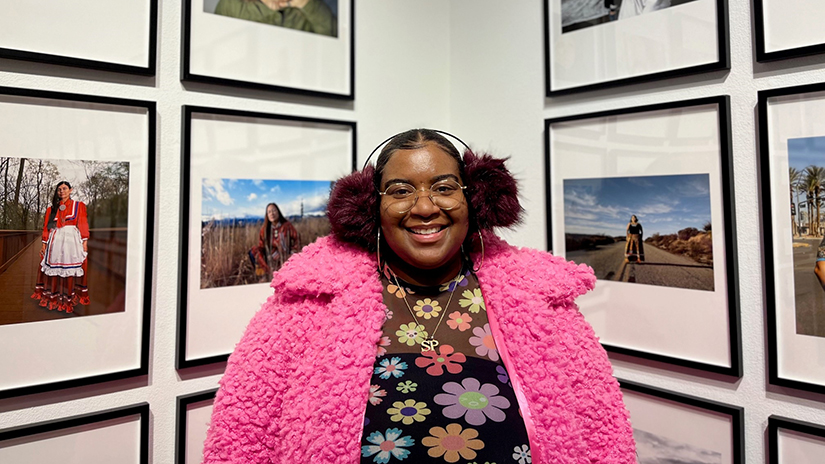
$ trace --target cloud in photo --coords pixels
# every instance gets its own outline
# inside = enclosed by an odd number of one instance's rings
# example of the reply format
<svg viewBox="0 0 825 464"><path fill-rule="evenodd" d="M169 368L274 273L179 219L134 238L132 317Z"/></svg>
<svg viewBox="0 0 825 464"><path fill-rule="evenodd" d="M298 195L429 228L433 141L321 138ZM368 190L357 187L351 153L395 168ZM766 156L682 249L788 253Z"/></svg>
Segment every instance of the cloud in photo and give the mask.
<svg viewBox="0 0 825 464"><path fill-rule="evenodd" d="M268 203L276 203L284 216L299 216L303 210L304 215L324 215L329 197L331 181L276 180L268 179L204 179L203 184L204 193L201 214L202 220L234 218L263 218Z"/></svg>
<svg viewBox="0 0 825 464"><path fill-rule="evenodd" d="M602 234L610 236L624 236L631 215L636 215L644 228L645 237L655 234L671 234L688 227L702 228L711 218L709 174L688 174L679 175L623 177L580 179L568 179L564 181L564 215L565 233L580 234Z"/></svg>

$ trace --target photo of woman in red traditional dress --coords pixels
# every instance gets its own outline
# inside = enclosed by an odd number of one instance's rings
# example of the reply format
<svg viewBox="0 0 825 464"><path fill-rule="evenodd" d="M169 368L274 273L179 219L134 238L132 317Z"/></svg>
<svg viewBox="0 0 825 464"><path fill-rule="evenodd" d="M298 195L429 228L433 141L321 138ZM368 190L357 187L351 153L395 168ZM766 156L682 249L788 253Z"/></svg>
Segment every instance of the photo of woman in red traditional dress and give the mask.
<svg viewBox="0 0 825 464"><path fill-rule="evenodd" d="M266 208L265 221L260 230L258 244L249 253L256 269L256 275L263 276L269 279L274 271L278 270L291 255L300 251L301 247L299 234L291 222L284 217L276 203L269 203Z"/></svg>
<svg viewBox="0 0 825 464"><path fill-rule="evenodd" d="M86 206L83 202L71 199L72 185L65 180L58 183L55 189L51 205L46 211L42 235L42 244L40 252L40 268L35 290L30 298L39 300L40 307L71 313L77 304L90 305L90 300L87 285L87 263L89 231Z"/></svg>

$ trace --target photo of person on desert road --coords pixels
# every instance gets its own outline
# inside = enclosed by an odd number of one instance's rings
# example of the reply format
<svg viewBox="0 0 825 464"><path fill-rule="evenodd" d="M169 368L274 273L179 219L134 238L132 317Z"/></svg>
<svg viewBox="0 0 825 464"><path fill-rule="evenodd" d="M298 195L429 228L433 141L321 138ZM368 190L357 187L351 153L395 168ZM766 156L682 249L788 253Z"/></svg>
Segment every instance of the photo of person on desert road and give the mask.
<svg viewBox="0 0 825 464"><path fill-rule="evenodd" d="M642 225L639 223L636 215L632 215L626 229L627 239L625 250L625 262L633 261L644 262L644 245L642 240L643 232Z"/></svg>

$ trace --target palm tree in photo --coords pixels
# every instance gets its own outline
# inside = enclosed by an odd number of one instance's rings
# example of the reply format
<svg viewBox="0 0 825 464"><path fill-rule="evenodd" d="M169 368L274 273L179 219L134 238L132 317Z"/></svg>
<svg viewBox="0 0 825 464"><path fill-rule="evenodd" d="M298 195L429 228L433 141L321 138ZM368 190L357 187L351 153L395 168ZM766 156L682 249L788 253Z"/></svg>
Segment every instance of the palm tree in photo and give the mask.
<svg viewBox="0 0 825 464"><path fill-rule="evenodd" d="M806 189L809 194L809 202L812 208L815 204L816 210L816 215L811 222L811 225L815 227L813 236L819 237L820 223L820 207L819 194L825 185L825 168L811 165L805 168L805 181ZM810 209L809 211L809 217L813 215Z"/></svg>
<svg viewBox="0 0 825 464"><path fill-rule="evenodd" d="M801 215L798 198L799 193L799 189L803 179L802 173L797 168L789 167L789 184L792 203L794 192L797 192L796 205L796 218L792 217L792 233L794 237L798 237L800 235L798 222Z"/></svg>

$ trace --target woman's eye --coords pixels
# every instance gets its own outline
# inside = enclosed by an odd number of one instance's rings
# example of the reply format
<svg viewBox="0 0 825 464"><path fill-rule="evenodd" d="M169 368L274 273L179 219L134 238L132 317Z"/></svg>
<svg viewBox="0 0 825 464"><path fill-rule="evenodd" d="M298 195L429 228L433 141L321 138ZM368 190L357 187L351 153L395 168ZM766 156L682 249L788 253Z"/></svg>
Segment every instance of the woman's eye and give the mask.
<svg viewBox="0 0 825 464"><path fill-rule="evenodd" d="M411 189L407 187L395 187L397 188L392 188L388 193L395 196L406 196L412 194L412 189Z"/></svg>

